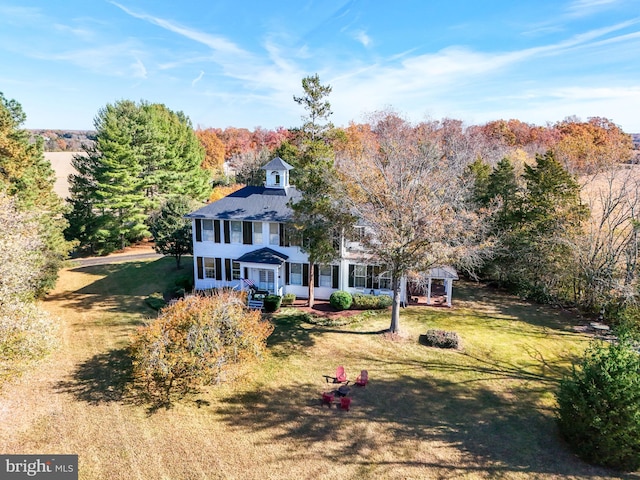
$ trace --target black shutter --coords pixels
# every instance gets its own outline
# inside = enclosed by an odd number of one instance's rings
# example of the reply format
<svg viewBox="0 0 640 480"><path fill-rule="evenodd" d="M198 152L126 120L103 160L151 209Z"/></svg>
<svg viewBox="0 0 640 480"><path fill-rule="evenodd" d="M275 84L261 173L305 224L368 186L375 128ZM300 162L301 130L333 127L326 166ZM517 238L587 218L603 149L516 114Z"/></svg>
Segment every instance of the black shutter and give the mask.
<svg viewBox="0 0 640 480"><path fill-rule="evenodd" d="M314 264L314 287L319 287L319 266L316 264Z"/></svg>
<svg viewBox="0 0 640 480"><path fill-rule="evenodd" d="M252 222L244 221L242 222L243 236L243 244L247 245L251 245L252 243Z"/></svg>
<svg viewBox="0 0 640 480"><path fill-rule="evenodd" d="M304 265L303 263L303 277L302 282L303 280L303 286L308 286L309 284L309 264L305 263Z"/></svg>
<svg viewBox="0 0 640 480"><path fill-rule="evenodd" d="M217 257L215 259L215 276L216 280L222 280L222 259Z"/></svg>
<svg viewBox="0 0 640 480"><path fill-rule="evenodd" d="M221 239L220 220L215 219L217 220L213 220L214 230L214 239L215 243L221 243Z"/></svg>
<svg viewBox="0 0 640 480"><path fill-rule="evenodd" d="M231 281L232 279L232 272L231 259L225 259L225 280L227 281Z"/></svg>
<svg viewBox="0 0 640 480"><path fill-rule="evenodd" d="M333 271L332 282L333 282L332 286L335 290L339 288L339 266L335 265L333 267Z"/></svg>
<svg viewBox="0 0 640 480"><path fill-rule="evenodd" d="M203 271L203 258L201 257L197 257L197 273L198 279L202 279L204 278Z"/></svg>
<svg viewBox="0 0 640 480"><path fill-rule="evenodd" d="M223 222L224 236L224 243L228 244L229 242L230 244L230 223L228 220L224 220Z"/></svg>
<svg viewBox="0 0 640 480"><path fill-rule="evenodd" d="M198 242L202 242L202 226L201 219L196 219L195 221L196 241Z"/></svg>
<svg viewBox="0 0 640 480"><path fill-rule="evenodd" d="M282 223L280 223L279 226L279 246L286 246L285 231L285 225Z"/></svg>
<svg viewBox="0 0 640 480"><path fill-rule="evenodd" d="M248 269L246 266L244 269L244 278L247 279L248 279Z"/></svg>
<svg viewBox="0 0 640 480"><path fill-rule="evenodd" d="M354 287L355 285L355 265L349 263L348 268L348 286L350 287Z"/></svg>
<svg viewBox="0 0 640 480"><path fill-rule="evenodd" d="M366 269L366 288L370 290L373 286L373 267L371 266L367 266Z"/></svg>
<svg viewBox="0 0 640 480"><path fill-rule="evenodd" d="M289 262L285 262L285 284L288 285L290 284L290 264Z"/></svg>

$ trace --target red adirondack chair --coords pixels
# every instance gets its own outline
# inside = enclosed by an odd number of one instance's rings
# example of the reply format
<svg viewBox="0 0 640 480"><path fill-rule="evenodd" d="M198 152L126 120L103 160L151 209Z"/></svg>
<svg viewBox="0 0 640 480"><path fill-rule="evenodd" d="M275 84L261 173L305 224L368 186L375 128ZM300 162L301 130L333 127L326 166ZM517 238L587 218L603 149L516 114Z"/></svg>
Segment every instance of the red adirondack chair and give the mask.
<svg viewBox="0 0 640 480"><path fill-rule="evenodd" d="M334 376L324 375L325 379L328 384L330 379L331 380L333 381L330 383L348 383L347 376L345 370L343 366L338 366L336 370L336 375Z"/></svg>
<svg viewBox="0 0 640 480"><path fill-rule="evenodd" d="M368 371L366 370L362 370L360 374L357 378L355 382L356 385L359 386L365 387L367 385L368 381Z"/></svg>
<svg viewBox="0 0 640 480"><path fill-rule="evenodd" d="M322 394L322 405L328 405L330 408L334 400L334 396L332 393L324 392Z"/></svg>

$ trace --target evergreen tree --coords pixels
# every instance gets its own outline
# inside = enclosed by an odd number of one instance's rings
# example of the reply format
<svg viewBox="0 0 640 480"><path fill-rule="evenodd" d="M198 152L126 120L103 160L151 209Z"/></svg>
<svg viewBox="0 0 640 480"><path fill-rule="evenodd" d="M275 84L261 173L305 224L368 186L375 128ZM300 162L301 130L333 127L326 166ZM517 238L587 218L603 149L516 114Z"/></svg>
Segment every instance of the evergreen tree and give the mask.
<svg viewBox="0 0 640 480"><path fill-rule="evenodd" d="M487 184L486 197L488 201L499 200L500 204L495 215L494 228L497 230L503 230L508 229L513 219L515 212L514 210L518 208L518 193L519 189L514 167L508 158L506 157L499 161L497 165L489 176Z"/></svg>
<svg viewBox="0 0 640 480"><path fill-rule="evenodd" d="M470 178L473 185L472 189L472 197L475 202L482 206L487 206L489 200L488 193L489 177L491 173L491 169L490 165L484 162L479 156L475 161L468 165L465 171L466 178Z"/></svg>
<svg viewBox="0 0 640 480"><path fill-rule="evenodd" d="M65 241L63 234L66 223L63 217L64 205L54 191L55 174L49 162L44 158L42 138L33 144L29 142L29 133L20 128L26 117L20 104L14 100L7 100L0 92L0 189L16 199L18 208L22 211L29 211L35 214L39 229L38 233L44 244L41 250L42 262L39 272L39 280L35 287L36 295L41 296L53 287L57 278L57 274L72 245Z"/></svg>
<svg viewBox="0 0 640 480"><path fill-rule="evenodd" d="M556 160L554 154L550 151L543 155L537 155L535 166L525 165L524 179L526 183L526 191L521 210L521 227L518 233L520 261L528 264L529 283L534 297L545 301L551 298L560 298L565 285L571 285L575 273L571 264L571 245L575 239L582 234L582 225L589 215L588 208L581 203L580 186L570 173Z"/></svg>
<svg viewBox="0 0 640 480"><path fill-rule="evenodd" d="M68 216L71 225L66 234L82 241L83 245L108 251L150 235L146 223L149 213L158 207L163 200L173 195L183 195L200 200L206 199L210 190L208 173L201 167L204 156L204 150L197 138L187 117L183 114L170 111L163 105L143 103L138 104L124 99L100 110L94 122L97 131L95 146L85 148L86 155L76 157L73 162L78 173L71 176L71 196L70 203L73 209Z"/></svg>
<svg viewBox="0 0 640 480"><path fill-rule="evenodd" d="M149 225L155 244L154 248L159 253L175 257L177 270L181 268L181 257L192 253L192 242L191 221L183 217L194 209L194 202L185 196L169 198L161 205L160 209L152 214L149 218Z"/></svg>
<svg viewBox="0 0 640 480"><path fill-rule="evenodd" d="M308 111L308 116L303 116L304 124L302 130L302 144L299 154L293 164L297 168L293 170L292 180L303 195L301 200L292 205L294 213L294 221L304 240L302 248L309 256L309 306L313 306L314 294L315 266L327 264L336 258L338 254L335 244L336 239L345 225L349 224L351 217L340 210L334 199L335 180L337 176L334 169L334 153L328 141L328 135L333 125L327 120L331 114L330 104L325 98L332 90L330 86L321 85L318 74L302 79L304 94L301 98L294 96L294 100Z"/></svg>

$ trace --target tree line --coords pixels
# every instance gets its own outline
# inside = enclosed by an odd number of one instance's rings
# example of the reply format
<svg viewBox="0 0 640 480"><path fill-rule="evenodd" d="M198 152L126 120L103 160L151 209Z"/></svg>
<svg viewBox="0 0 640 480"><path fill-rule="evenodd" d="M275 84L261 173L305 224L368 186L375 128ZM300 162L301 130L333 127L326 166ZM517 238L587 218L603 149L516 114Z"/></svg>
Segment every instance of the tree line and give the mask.
<svg viewBox="0 0 640 480"><path fill-rule="evenodd" d="M94 143L84 145L84 154L73 159L76 172L70 179L71 197L66 208L42 187L32 188L31 177L46 184L52 179L50 166L44 160L28 163L13 153L13 170L4 167L9 196L18 194L23 208L46 205L39 218L47 247L43 254L47 259L38 291L49 289L70 244L101 254L153 235L167 244L167 249L189 254L188 247L178 246L188 235L188 225L175 219L200 203L246 184L262 184L261 166L276 154L295 167L291 181L305 192L304 201L295 207L296 224L315 265L332 259L335 230L348 228L355 215L374 224L391 215L398 233L413 232L415 239L389 237L388 245L401 245L404 250L392 255L402 267L396 274L424 268L427 263L452 263L471 276L493 282L527 297L579 306L590 311L617 311L636 304L636 211L633 178L616 173L635 159L631 138L609 119L595 117L583 122L573 117L542 127L511 119L468 126L456 119L426 120L414 124L395 111L374 112L363 122L337 128L330 123L329 86L321 84L317 75L302 79L303 95L293 98L307 112L300 127L271 130L194 128L185 113L174 112L160 104L123 100L105 106L96 114ZM42 142L28 143L27 134L18 127L25 117L16 101L4 101L4 110L14 117L8 128L12 136L21 131L23 148L42 151ZM406 186L415 184L418 201L400 202ZM234 177L225 176L221 164L233 164ZM364 179L387 190L377 191L361 183ZM163 237L164 231L181 228L182 233ZM351 208L341 212L332 207L338 202ZM366 212L365 193L369 196L372 212ZM400 261L401 256L414 256L410 262ZM407 211L408 205L416 205L420 211ZM437 200L421 204L430 195ZM413 226L400 224L408 218ZM380 243L369 241L373 250Z"/></svg>

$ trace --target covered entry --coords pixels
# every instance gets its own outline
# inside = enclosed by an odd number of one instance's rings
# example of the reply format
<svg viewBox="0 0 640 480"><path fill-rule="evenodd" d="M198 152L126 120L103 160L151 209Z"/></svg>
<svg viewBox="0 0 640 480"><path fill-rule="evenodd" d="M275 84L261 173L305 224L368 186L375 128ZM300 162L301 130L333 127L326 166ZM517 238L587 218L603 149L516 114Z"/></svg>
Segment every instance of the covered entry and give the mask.
<svg viewBox="0 0 640 480"><path fill-rule="evenodd" d="M245 254L235 260L240 263L241 270L243 273L243 279L247 285L254 285L257 290L267 291L271 294L281 295L283 290L282 277L282 267L288 256L269 248L265 247Z"/></svg>

